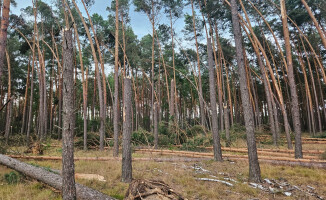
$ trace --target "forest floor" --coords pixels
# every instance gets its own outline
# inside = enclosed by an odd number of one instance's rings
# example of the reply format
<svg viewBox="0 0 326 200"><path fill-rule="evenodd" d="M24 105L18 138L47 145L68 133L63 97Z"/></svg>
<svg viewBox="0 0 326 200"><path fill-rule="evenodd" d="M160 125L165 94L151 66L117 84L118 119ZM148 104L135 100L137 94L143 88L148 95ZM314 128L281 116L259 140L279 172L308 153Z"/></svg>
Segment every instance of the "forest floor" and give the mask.
<svg viewBox="0 0 326 200"><path fill-rule="evenodd" d="M260 163L262 178L265 179L263 185L256 185L248 183L248 162L241 160L232 161L226 160L222 163L211 160L193 162L185 162L179 161L171 162L137 161L133 161L133 178L138 179L152 179L164 181L176 191L188 199L199 199L203 200L207 199L316 199L326 198L326 169L295 166L294 167L273 165L266 163ZM121 182L121 161L93 161L79 160L75 162L75 173L97 174L105 177L106 182L95 180L76 179L78 183L84 184L118 199L123 199L128 188L128 184ZM59 192L43 184L36 181L23 178L18 173L18 181L9 183L8 178L13 170L0 165L0 200L15 200L19 199L26 200L47 200L62 199ZM22 161L35 165L58 170L61 169L61 160L28 160L22 159ZM75 157L112 157L112 150L107 150L102 152L95 150L84 151L75 149ZM60 156L62 152L59 141L52 140L43 152L43 156ZM143 152L133 152L133 158L171 158L175 155L161 155ZM304 144L303 150L326 150L325 144ZM238 148L247 146L245 140L239 139L232 145ZM257 148L266 149L276 148L268 144L263 144L259 143ZM23 147L13 147L10 151L16 153L23 152ZM207 178L211 180L220 180L220 182L208 181L204 181L203 179ZM272 182L273 186L278 185L277 189L268 184Z"/></svg>

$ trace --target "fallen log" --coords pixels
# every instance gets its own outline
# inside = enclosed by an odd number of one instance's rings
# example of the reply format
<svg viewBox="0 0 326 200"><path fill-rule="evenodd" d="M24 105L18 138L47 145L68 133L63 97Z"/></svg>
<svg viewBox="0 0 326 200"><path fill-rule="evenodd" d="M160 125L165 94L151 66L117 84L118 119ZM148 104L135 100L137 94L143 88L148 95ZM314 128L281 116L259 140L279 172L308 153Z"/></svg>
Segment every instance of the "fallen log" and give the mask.
<svg viewBox="0 0 326 200"><path fill-rule="evenodd" d="M17 171L26 175L27 176L37 180L50 186L56 189L61 191L62 189L62 177L58 174L48 171L45 169L38 167L33 166L1 154L0 155L0 164L1 164ZM115 200L115 199L100 192L80 184L76 184L76 188L77 198L83 200L90 200L88 199L97 200Z"/></svg>
<svg viewBox="0 0 326 200"><path fill-rule="evenodd" d="M165 154L167 153L154 152L155 154L170 155L178 156L179 157L165 158L154 158L150 157L144 158L133 158L133 161L143 161L164 162L198 162L212 159L212 155L197 155L193 154L192 156L186 155L179 155L175 153L171 153ZM306 167L326 168L326 161L319 161L309 160L305 159L303 162L299 160L291 159L295 161L283 160L276 160L270 157L265 158L259 157L259 161L263 163L267 163L277 165L301 166ZM10 155L10 157L23 159L42 160L61 160L61 157L47 156L28 156ZM97 161L121 161L121 158L105 157L80 157L76 160ZM243 155L237 155L223 154L223 158L227 160L236 161L240 160L248 162L247 156ZM149 151L145 151L146 154Z"/></svg>
<svg viewBox="0 0 326 200"><path fill-rule="evenodd" d="M198 158L203 157L212 157L213 155L212 153L208 153L190 152L183 151L163 150L143 149L139 149L135 151L143 152L154 153L164 155L171 155L182 156ZM274 157L264 156L258 156L259 160L264 160L262 159L269 160L288 161L296 162L313 163L321 163L326 166L326 161L322 160L299 159L283 157L279 157L273 156ZM223 157L243 158L249 158L247 157L249 156L245 155L224 154L223 153Z"/></svg>
<svg viewBox="0 0 326 200"><path fill-rule="evenodd" d="M145 152L150 152L159 153L161 152L165 154L166 155L173 155L177 154L189 156L193 157L200 156L209 156L209 157L213 156L213 153L204 153L198 152L182 151L166 150L162 150L144 149L137 149L134 151ZM258 153L259 157L270 156L274 156L270 158L272 158L276 157L280 158L291 159L292 157L287 154L276 153L264 152L259 152L258 150ZM315 156L304 156L304 159L308 160L318 160L319 158ZM237 151L237 150L233 152L239 152L246 153L248 152L244 150L242 151ZM239 156L241 156L240 154Z"/></svg>
<svg viewBox="0 0 326 200"><path fill-rule="evenodd" d="M199 157L200 158L183 158L177 157L175 158L134 158L131 160L136 161L144 161L163 162L195 162L200 161L207 160L207 159ZM62 160L62 157L56 156L31 156L13 155L9 155L9 157L14 158L22 159L41 160ZM83 160L84 161L121 161L121 158L111 157L74 157L75 161Z"/></svg>
<svg viewBox="0 0 326 200"><path fill-rule="evenodd" d="M294 150L284 149L269 149L257 148L257 151L260 152L270 152L285 153L289 153L294 154ZM223 152L224 151L237 152L246 152L247 154L247 148L236 148L226 147L222 147ZM322 154L326 151L324 150L303 150L301 151L305 154ZM197 148L201 148L211 150L214 148L210 146L197 146ZM183 145L174 145L177 147L181 147ZM137 149L141 149L143 148L139 148Z"/></svg>

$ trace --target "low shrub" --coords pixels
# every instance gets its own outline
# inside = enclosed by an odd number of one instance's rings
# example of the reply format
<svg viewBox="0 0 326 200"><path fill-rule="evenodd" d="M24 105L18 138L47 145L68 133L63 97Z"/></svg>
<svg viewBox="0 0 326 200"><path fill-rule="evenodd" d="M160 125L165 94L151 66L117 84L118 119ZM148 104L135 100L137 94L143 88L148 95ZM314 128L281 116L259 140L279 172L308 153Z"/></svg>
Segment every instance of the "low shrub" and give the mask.
<svg viewBox="0 0 326 200"><path fill-rule="evenodd" d="M98 146L99 146L100 141L100 137L98 133L93 132L89 132L87 135L87 147ZM84 144L84 140L83 137L78 137L77 141L75 142L75 146L76 148L83 149Z"/></svg>
<svg viewBox="0 0 326 200"><path fill-rule="evenodd" d="M132 134L132 135L131 139L133 144L136 145L153 145L154 138L153 134L145 130L140 128L138 131L134 131Z"/></svg>

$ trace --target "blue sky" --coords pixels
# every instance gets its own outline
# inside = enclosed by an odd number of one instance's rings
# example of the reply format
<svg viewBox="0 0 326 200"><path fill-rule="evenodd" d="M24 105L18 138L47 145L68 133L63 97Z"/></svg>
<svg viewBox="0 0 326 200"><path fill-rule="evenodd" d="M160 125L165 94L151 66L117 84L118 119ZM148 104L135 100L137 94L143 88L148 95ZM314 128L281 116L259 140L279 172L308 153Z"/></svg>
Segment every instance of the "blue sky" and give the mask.
<svg viewBox="0 0 326 200"><path fill-rule="evenodd" d="M130 17L131 21L130 24L138 38L139 39L145 35L147 34L151 34L152 30L151 25L146 15L142 13L136 12L133 10L135 9L133 5L131 5L130 10ZM101 15L105 19L106 19L109 13L106 9L111 3L111 1L109 0L95 0L95 4L90 8L89 9L90 14L97 13ZM28 7L26 6L32 6L32 0L16 0L17 4L17 7L12 7L11 10L12 13L19 15L21 13L20 9ZM185 19L181 18L176 21L174 25L175 29L175 32L180 36L182 36L181 30L183 29L184 25L184 20ZM167 19L162 10L162 12L158 18L158 22L161 23L165 23L169 25L170 25L170 23L168 19ZM86 14L83 8L83 6L80 2L80 0L76 0L76 1L79 5L80 10L84 13L84 17ZM184 12L188 13L192 12L190 8L186 8L185 7ZM52 0L42 0L45 2L51 5Z"/></svg>
<svg viewBox="0 0 326 200"><path fill-rule="evenodd" d="M130 18L131 19L130 24L134 32L138 37L139 41L144 35L152 34L152 26L148 19L147 15L139 12L135 12L135 7L131 4L129 12ZM181 41L182 47L183 49L188 48L195 48L195 44L194 41L186 41L182 40L183 36L182 30L185 24L183 16L175 22L173 26L176 33L175 37L179 41ZM97 13L101 15L106 20L109 13L106 9L111 4L111 0L95 0L95 4L90 7L88 11L91 15ZM11 7L11 12L17 15L21 15L21 9L28 6L32 6L32 0L16 0L17 7ZM170 27L170 20L164 16L163 9L158 17L156 22L159 24L166 24ZM80 0L76 0L76 4L77 3L84 16L87 16L83 6ZM113 67L108 64L105 64L105 73L108 74L113 71ZM191 7L189 6L183 9L184 14L186 13L191 14ZM42 0L51 6L53 0ZM179 43L176 43L176 49L180 49Z"/></svg>

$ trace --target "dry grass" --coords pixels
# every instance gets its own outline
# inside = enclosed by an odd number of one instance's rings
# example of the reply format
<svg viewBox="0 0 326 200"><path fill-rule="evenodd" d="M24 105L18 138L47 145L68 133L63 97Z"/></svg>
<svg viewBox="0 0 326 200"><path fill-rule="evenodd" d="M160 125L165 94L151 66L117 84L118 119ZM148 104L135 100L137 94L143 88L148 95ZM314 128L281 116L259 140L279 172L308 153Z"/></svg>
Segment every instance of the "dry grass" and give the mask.
<svg viewBox="0 0 326 200"><path fill-rule="evenodd" d="M253 198L266 199L314 199L308 196L292 197L286 197L282 194L277 194L273 195L251 187L246 184L248 177L248 163L243 161L233 162L225 161L221 163L210 161L184 163L180 162L175 163L167 162L163 163L138 161L133 163L133 177L137 179L140 178L161 180L167 183L178 192L189 199L249 199ZM104 176L107 182L103 182L77 179L77 182L81 183L114 197L122 200L129 184L120 183L121 173L121 163L117 161L111 161L107 162L101 161L75 161L75 168L77 173L92 173ZM277 166L266 164L261 164L262 177L272 179L286 179L290 184L300 186L310 186L315 187L319 195L325 197L326 193L326 169L315 169L300 167ZM61 199L60 195L42 184L35 181L25 181L12 185L7 184L3 178L5 173L12 171L0 165L0 200L7 200L26 199L41 200L45 199L50 200ZM213 178L210 176L215 176L222 181L225 176L239 181L232 188L221 183L200 181L195 178ZM76 150L75 156L111 156L113 152L109 151L102 152L95 150L91 150L86 152L81 150ZM61 169L61 161L24 161L26 162L55 169ZM57 156L61 155L61 147L47 147L44 153L46 155ZM192 167L196 165L210 171L210 173L197 173ZM133 157L161 157L163 156L157 155L134 153ZM245 140L238 140L235 147L245 147ZM272 148L269 144L264 148Z"/></svg>

